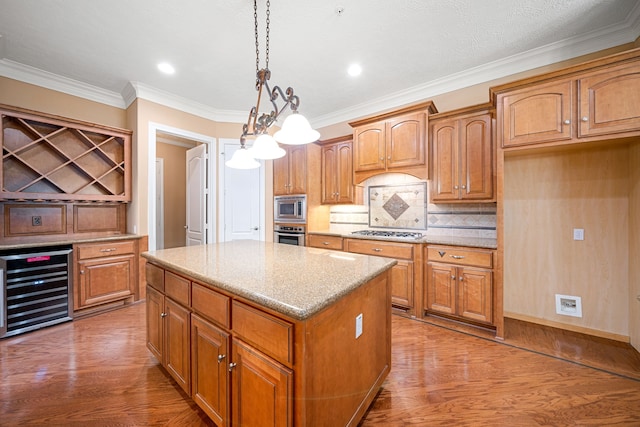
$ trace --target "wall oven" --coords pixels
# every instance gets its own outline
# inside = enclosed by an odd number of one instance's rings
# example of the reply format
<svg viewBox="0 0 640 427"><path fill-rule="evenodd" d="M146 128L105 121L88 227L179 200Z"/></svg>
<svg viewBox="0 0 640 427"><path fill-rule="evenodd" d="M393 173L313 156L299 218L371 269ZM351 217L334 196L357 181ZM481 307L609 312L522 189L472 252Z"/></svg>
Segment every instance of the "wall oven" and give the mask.
<svg viewBox="0 0 640 427"><path fill-rule="evenodd" d="M274 222L279 223L306 223L306 195L289 195L285 196L274 196Z"/></svg>
<svg viewBox="0 0 640 427"><path fill-rule="evenodd" d="M305 246L306 231L304 226L296 226L278 225L274 225L274 242L278 243L294 245L299 246Z"/></svg>

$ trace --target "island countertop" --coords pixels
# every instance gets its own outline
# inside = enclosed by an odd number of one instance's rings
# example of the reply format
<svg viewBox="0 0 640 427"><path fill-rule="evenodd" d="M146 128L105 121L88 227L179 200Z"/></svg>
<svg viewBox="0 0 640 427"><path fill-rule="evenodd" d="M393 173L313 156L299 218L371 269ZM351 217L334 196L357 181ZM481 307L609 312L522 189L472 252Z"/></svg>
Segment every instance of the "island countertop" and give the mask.
<svg viewBox="0 0 640 427"><path fill-rule="evenodd" d="M207 245L183 247L145 252L141 255L151 262L203 283L247 299L298 320L304 320L312 316L391 267L397 262L393 259L267 242L243 240Z"/></svg>

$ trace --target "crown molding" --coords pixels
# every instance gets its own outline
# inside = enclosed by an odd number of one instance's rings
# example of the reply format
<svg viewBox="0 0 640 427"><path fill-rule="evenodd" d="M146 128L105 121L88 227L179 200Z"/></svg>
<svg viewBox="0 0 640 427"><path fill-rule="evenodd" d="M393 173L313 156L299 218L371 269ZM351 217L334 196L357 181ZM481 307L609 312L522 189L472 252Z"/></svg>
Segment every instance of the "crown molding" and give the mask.
<svg viewBox="0 0 640 427"><path fill-rule="evenodd" d="M137 98L143 99L204 118L219 122L242 123L246 121L248 112L228 110L220 110L156 88L139 82L129 82L123 91L123 96L128 106Z"/></svg>
<svg viewBox="0 0 640 427"><path fill-rule="evenodd" d="M576 37L552 43L520 54L514 55L438 79L433 80L374 100L310 119L311 124L316 129L364 117L428 99L438 95L457 90L566 60L635 41L640 34L640 2L622 24L611 26Z"/></svg>
<svg viewBox="0 0 640 427"><path fill-rule="evenodd" d="M0 76L20 81L89 100L119 108L125 108L125 104L120 94L95 86L64 77L33 67L4 58L0 60Z"/></svg>

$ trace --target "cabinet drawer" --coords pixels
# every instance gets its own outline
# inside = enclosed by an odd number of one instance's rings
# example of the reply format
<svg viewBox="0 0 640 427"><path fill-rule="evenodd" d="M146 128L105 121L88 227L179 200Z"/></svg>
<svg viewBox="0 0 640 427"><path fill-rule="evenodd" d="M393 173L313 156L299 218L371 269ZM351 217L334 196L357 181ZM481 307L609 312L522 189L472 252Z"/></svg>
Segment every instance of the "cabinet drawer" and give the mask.
<svg viewBox="0 0 640 427"><path fill-rule="evenodd" d="M191 306L194 311L202 315L228 329L230 328L230 298L203 285L191 282L191 291L192 301Z"/></svg>
<svg viewBox="0 0 640 427"><path fill-rule="evenodd" d="M330 249L337 250L343 250L343 238L339 236L323 235L308 235L308 246L313 247Z"/></svg>
<svg viewBox="0 0 640 427"><path fill-rule="evenodd" d="M147 262L145 267L146 273L146 280L147 284L159 291L164 293L165 286L164 281L164 270L161 268L148 262Z"/></svg>
<svg viewBox="0 0 640 427"><path fill-rule="evenodd" d="M358 253L368 255L373 255L411 260L413 259L413 245L409 244L395 243L378 241L364 240L352 240L348 239L346 242L346 250L349 252Z"/></svg>
<svg viewBox="0 0 640 427"><path fill-rule="evenodd" d="M291 365L293 362L293 324L290 323L257 309L240 302L234 300L232 304L232 323L233 331L239 336L258 348L266 354L285 364Z"/></svg>
<svg viewBox="0 0 640 427"><path fill-rule="evenodd" d="M105 242L97 244L85 244L77 245L78 257L79 260L94 258L117 255L128 254L135 253L135 241L119 241L117 242Z"/></svg>
<svg viewBox="0 0 640 427"><path fill-rule="evenodd" d="M167 271L165 273L165 295L188 307L190 304L190 296L191 284L189 280Z"/></svg>
<svg viewBox="0 0 640 427"><path fill-rule="evenodd" d="M437 246L428 246L427 251L427 261L434 262L438 262L452 264L474 266L486 268L493 268L493 262L492 251L478 250L462 248Z"/></svg>

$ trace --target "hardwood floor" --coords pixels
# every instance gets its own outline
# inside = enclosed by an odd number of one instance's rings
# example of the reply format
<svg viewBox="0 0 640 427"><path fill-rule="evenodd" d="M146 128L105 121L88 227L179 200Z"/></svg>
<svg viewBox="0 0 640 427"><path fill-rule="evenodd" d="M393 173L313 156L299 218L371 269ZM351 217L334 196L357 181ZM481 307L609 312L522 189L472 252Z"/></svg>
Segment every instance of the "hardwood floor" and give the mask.
<svg viewBox="0 0 640 427"><path fill-rule="evenodd" d="M391 373L360 426L401 426L412 425L481 426L488 425L523 426L606 426L640 426L640 356L627 346L605 341L594 341L552 330L532 330L525 325L507 324L505 343L498 342L487 336L475 336L462 327L438 321L424 322L393 316L393 358ZM125 308L0 341L0 426L208 426L212 424L163 371L145 347L145 304L136 304Z"/></svg>

